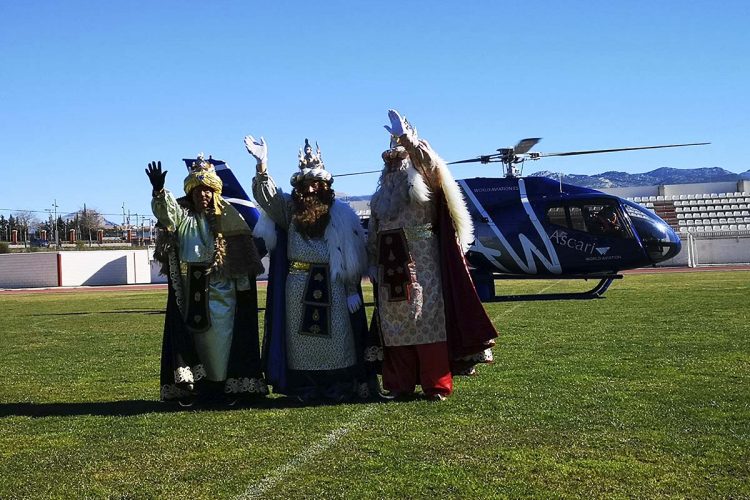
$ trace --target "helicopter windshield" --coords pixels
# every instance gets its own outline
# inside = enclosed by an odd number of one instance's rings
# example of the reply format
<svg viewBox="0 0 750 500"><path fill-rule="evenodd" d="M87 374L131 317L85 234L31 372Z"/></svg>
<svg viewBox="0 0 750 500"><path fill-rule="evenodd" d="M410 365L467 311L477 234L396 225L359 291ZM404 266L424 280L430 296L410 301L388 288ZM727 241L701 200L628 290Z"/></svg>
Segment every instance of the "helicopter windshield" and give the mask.
<svg viewBox="0 0 750 500"><path fill-rule="evenodd" d="M681 248L681 243L679 238L672 228L661 219L644 208L627 200L623 200L623 206L633 225L649 257L655 263L671 258L678 254Z"/></svg>

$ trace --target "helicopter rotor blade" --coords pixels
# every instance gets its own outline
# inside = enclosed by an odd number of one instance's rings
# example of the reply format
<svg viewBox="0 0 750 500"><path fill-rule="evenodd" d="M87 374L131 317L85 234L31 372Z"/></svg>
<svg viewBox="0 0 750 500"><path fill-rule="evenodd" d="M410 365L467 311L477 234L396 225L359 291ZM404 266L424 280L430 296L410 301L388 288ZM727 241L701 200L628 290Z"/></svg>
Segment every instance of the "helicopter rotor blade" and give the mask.
<svg viewBox="0 0 750 500"><path fill-rule="evenodd" d="M451 164L462 164L469 163L482 162L482 158L476 158L472 159L469 159L451 162L447 163L450 165Z"/></svg>
<svg viewBox="0 0 750 500"><path fill-rule="evenodd" d="M647 146L639 147L633 147L609 149L576 151L553 153L530 153L533 159L544 157L563 156L583 155L588 154L593 154L613 152L638 150L655 149L679 147L703 145L707 145L711 142L704 142L702 143L674 144L670 145Z"/></svg>
<svg viewBox="0 0 750 500"><path fill-rule="evenodd" d="M500 159L504 156L500 154L492 154L478 157L471 159L457 161L446 163L449 164L457 164L472 163L479 162L484 164L492 162L500 161Z"/></svg>
<svg viewBox="0 0 750 500"><path fill-rule="evenodd" d="M521 154L526 153L535 145L542 139L540 138L527 138L519 141L517 145L513 148L514 154Z"/></svg>
<svg viewBox="0 0 750 500"><path fill-rule="evenodd" d="M340 174L333 175L334 179L336 177L340 177L351 176L368 174L375 173L381 173L382 169L378 170L375 170L359 172Z"/></svg>

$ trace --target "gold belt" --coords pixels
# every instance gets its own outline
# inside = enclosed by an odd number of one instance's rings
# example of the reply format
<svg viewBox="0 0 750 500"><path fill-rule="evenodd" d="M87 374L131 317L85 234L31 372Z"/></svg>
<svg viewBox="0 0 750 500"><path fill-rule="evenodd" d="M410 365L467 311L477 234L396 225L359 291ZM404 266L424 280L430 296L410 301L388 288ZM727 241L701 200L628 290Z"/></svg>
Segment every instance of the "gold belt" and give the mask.
<svg viewBox="0 0 750 500"><path fill-rule="evenodd" d="M310 268L311 268L312 264L308 262L296 261L289 261L289 272L309 272Z"/></svg>
<svg viewBox="0 0 750 500"><path fill-rule="evenodd" d="M407 240L415 240L426 239L434 235L433 231L433 227L432 223L426 223L424 224L408 227L403 228L404 233L406 236Z"/></svg>

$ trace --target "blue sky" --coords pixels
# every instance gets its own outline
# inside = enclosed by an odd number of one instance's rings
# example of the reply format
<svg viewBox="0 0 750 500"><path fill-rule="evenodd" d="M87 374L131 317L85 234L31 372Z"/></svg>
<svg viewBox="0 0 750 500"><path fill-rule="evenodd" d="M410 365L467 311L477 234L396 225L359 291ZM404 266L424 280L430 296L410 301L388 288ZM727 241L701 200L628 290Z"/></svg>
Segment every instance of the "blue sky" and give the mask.
<svg viewBox="0 0 750 500"><path fill-rule="evenodd" d="M712 146L553 159L525 165L526 172L545 170L588 174L611 170L642 172L665 166L681 168L721 167L737 173L750 168L745 156L748 133L750 73L750 1L519 2L483 1L324 2L180 1L0 1L0 110L0 150L4 156L2 209L45 210L56 199L62 213L87 206L108 214L149 212L150 190L143 169L150 160L161 160L168 170L167 187L180 192L185 171L180 159L202 152L227 161L248 188L255 164L243 149L244 134L263 135L269 144L269 169L283 187L296 166L297 150L307 137L320 143L327 166L334 174L377 169L389 138L383 127L389 107L401 110L447 161L465 159L512 145L523 137L544 137L535 150L549 152L687 142L711 141ZM377 175L339 178L333 187L350 195L373 192ZM456 178L499 175L494 165L455 166Z"/></svg>

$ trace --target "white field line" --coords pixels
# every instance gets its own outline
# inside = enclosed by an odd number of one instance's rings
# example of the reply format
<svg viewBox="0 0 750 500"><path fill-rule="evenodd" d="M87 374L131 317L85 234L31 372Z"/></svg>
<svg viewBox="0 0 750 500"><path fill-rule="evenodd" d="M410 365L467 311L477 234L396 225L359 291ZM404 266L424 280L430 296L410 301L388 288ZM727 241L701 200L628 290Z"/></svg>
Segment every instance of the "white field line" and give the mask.
<svg viewBox="0 0 750 500"><path fill-rule="evenodd" d="M522 305L523 305L523 302L517 302L513 306L506 310L496 315L492 319L493 323L501 317L508 314L512 312ZM560 283L563 280L558 280L535 293L537 294L541 294L545 292L554 286Z"/></svg>
<svg viewBox="0 0 750 500"><path fill-rule="evenodd" d="M249 499L262 498L267 492L273 488L288 475L305 464L313 458L325 452L352 431L358 429L366 418L371 414L378 405L374 404L366 406L355 414L349 421L340 427L332 431L320 440L301 452L298 456L273 471L267 475L259 482L248 487L244 493L237 498L239 499Z"/></svg>
<svg viewBox="0 0 750 500"><path fill-rule="evenodd" d="M313 458L323 453L333 446L350 432L357 429L369 415L378 405L373 404L366 406L358 412L344 425L332 431L319 441L303 451L296 457L268 474L259 482L248 487L244 493L237 498L240 500L262 498L265 494L291 473L304 465ZM510 313L523 304L519 302L497 316L493 320ZM558 280L536 293L541 294L562 281Z"/></svg>

